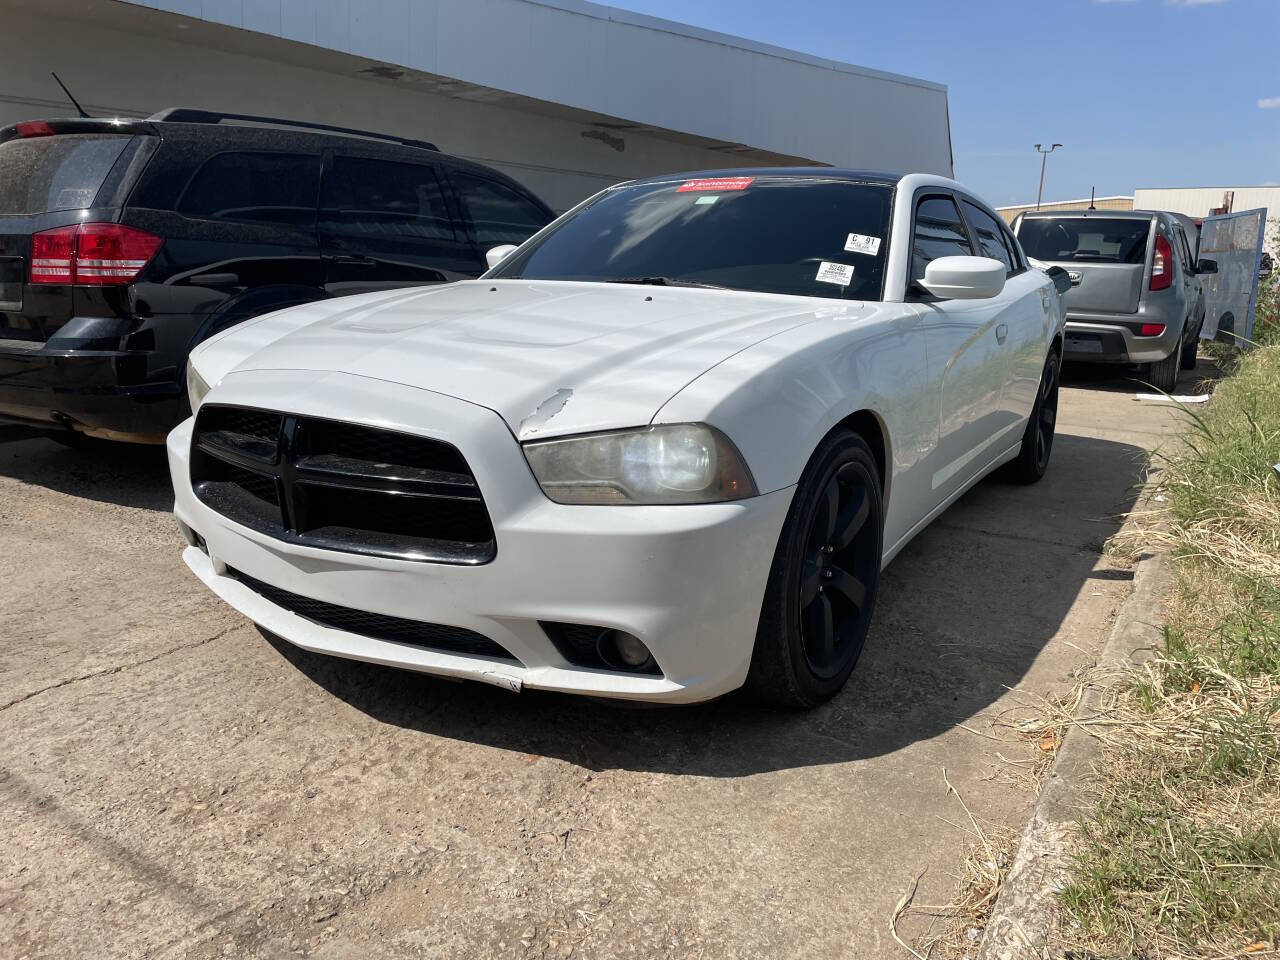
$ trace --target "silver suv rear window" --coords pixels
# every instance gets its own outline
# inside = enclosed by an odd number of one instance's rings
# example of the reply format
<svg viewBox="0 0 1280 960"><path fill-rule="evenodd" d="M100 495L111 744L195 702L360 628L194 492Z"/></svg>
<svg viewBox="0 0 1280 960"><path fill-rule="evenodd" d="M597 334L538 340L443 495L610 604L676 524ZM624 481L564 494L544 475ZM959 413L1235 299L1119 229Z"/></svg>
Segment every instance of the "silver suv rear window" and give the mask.
<svg viewBox="0 0 1280 960"><path fill-rule="evenodd" d="M1018 238L1026 255L1042 261L1063 262L1139 264L1144 262L1151 218L1056 218L1024 218L1019 226Z"/></svg>
<svg viewBox="0 0 1280 960"><path fill-rule="evenodd" d="M91 206L104 181L131 138L128 134L67 134L10 140L0 144L0 216L37 214L54 211L78 209Z"/></svg>

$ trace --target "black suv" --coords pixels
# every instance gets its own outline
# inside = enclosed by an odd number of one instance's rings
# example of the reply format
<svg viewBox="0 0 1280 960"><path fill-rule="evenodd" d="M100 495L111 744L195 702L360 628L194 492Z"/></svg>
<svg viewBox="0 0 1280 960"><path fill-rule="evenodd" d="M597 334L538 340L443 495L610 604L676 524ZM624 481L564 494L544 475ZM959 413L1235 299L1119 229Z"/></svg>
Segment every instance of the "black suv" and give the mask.
<svg viewBox="0 0 1280 960"><path fill-rule="evenodd" d="M269 311L334 296L475 277L486 269L484 252L497 245L521 242L554 218L551 209L513 180L487 167L438 152L434 145L361 131L243 115L171 108L145 120L70 119L26 122L0 129L0 420L134 442L157 442L186 415L183 368L192 347L223 328Z"/></svg>

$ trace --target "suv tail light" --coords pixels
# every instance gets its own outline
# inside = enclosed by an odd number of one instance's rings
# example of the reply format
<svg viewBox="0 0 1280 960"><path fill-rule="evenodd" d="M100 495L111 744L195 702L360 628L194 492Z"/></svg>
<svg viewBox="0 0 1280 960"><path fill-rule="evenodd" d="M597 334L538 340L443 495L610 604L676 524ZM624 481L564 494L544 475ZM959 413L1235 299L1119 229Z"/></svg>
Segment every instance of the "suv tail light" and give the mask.
<svg viewBox="0 0 1280 960"><path fill-rule="evenodd" d="M29 271L29 279L31 284L70 284L74 282L74 266L77 226L73 225L40 232L33 235Z"/></svg>
<svg viewBox="0 0 1280 960"><path fill-rule="evenodd" d="M143 270L163 244L163 238L135 228L113 223L86 223L39 232L33 235L29 279L32 284L74 284L100 286L129 284Z"/></svg>
<svg viewBox="0 0 1280 960"><path fill-rule="evenodd" d="M1173 255L1171 247L1168 241L1164 236L1157 234L1155 240L1155 251L1153 257L1152 270L1149 288L1152 292L1165 289L1171 286L1173 278Z"/></svg>

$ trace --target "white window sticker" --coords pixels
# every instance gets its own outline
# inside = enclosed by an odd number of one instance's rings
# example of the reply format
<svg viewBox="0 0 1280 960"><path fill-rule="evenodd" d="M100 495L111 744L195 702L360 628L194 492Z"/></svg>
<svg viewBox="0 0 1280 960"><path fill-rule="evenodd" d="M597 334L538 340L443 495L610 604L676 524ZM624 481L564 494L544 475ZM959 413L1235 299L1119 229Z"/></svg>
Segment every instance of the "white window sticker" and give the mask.
<svg viewBox="0 0 1280 960"><path fill-rule="evenodd" d="M719 194L705 194L698 197L695 202L695 205L707 205L714 204L719 198Z"/></svg>
<svg viewBox="0 0 1280 960"><path fill-rule="evenodd" d="M848 286L854 276L854 266L824 261L820 264L815 280L821 282L832 283L843 287Z"/></svg>
<svg viewBox="0 0 1280 960"><path fill-rule="evenodd" d="M843 249L847 252L853 252L873 256L877 255L881 244L881 238L853 233L849 233Z"/></svg>

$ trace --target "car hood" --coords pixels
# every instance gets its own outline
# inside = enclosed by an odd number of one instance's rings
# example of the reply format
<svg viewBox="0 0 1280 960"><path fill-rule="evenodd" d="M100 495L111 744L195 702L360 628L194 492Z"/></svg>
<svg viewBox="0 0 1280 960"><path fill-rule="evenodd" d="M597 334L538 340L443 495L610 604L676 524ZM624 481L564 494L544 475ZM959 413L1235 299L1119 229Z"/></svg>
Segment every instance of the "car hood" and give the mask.
<svg viewBox="0 0 1280 960"><path fill-rule="evenodd" d="M490 408L501 415L519 439L646 424L670 397L722 360L782 331L826 317L852 318L866 308L860 303L706 289L550 281L481 281L337 299L291 308L243 325L201 346L193 357L199 371L212 384L231 371L340 371L430 390Z"/></svg>

